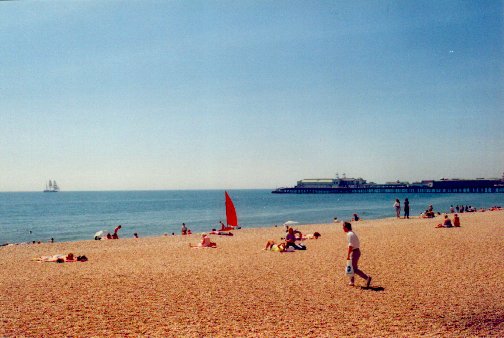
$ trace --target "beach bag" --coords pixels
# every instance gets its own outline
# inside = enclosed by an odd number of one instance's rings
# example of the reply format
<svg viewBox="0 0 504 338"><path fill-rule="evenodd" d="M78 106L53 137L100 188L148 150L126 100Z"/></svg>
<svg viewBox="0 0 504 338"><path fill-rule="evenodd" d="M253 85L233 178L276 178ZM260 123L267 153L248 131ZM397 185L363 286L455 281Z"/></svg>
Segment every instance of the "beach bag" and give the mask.
<svg viewBox="0 0 504 338"><path fill-rule="evenodd" d="M347 260L347 262L345 270L346 275L350 277L354 276L354 271L352 263L352 260Z"/></svg>

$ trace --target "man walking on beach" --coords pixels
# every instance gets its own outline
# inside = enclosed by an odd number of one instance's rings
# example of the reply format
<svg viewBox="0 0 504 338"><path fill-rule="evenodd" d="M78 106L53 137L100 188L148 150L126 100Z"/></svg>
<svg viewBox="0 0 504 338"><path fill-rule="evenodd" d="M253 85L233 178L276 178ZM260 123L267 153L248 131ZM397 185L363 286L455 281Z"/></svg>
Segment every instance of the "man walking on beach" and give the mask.
<svg viewBox="0 0 504 338"><path fill-rule="evenodd" d="M367 275L362 271L358 269L358 262L361 254L360 251L360 243L358 238L356 234L352 230L352 225L348 222L344 222L343 227L344 232L347 234L348 244L347 260L352 260L352 266L354 270L354 273L358 275L362 278L366 280L366 287L369 287L371 283L371 277ZM350 281L349 285L354 287L354 276L350 277Z"/></svg>

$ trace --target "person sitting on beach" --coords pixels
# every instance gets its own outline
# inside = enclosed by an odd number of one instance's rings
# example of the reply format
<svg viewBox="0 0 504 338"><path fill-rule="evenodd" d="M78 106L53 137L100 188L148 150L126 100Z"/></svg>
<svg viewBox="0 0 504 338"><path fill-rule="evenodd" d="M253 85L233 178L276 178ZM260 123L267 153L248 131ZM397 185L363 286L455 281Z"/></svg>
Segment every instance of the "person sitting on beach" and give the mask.
<svg viewBox="0 0 504 338"><path fill-rule="evenodd" d="M268 250L276 252L284 252L286 249L286 244L283 242L276 244L274 240L268 240L264 249L264 250Z"/></svg>
<svg viewBox="0 0 504 338"><path fill-rule="evenodd" d="M460 219L458 215L459 214L455 214L454 216L454 220L453 223L454 227L460 227Z"/></svg>
<svg viewBox="0 0 504 338"><path fill-rule="evenodd" d="M190 247L203 247L216 248L217 246L217 244L216 243L211 241L209 236L205 233L203 233L201 243L200 243L197 245L195 245L189 244Z"/></svg>
<svg viewBox="0 0 504 338"><path fill-rule="evenodd" d="M106 238L108 239L112 239L112 235L109 233L107 233Z"/></svg>
<svg viewBox="0 0 504 338"><path fill-rule="evenodd" d="M187 228L185 224L186 223L182 223L181 230L181 235L186 235L187 233Z"/></svg>
<svg viewBox="0 0 504 338"><path fill-rule="evenodd" d="M429 211L428 209L422 214L422 218L434 218L435 216L434 212L433 211Z"/></svg>
<svg viewBox="0 0 504 338"><path fill-rule="evenodd" d="M288 233L285 238L286 242L286 248L292 247L297 250L306 250L306 247L303 245L299 245L294 242L296 242L296 238L294 232L294 230L291 226L288 230Z"/></svg>
<svg viewBox="0 0 504 338"><path fill-rule="evenodd" d="M353 220L355 221L359 221L360 218L359 217L355 212L353 215Z"/></svg>
<svg viewBox="0 0 504 338"><path fill-rule="evenodd" d="M137 233L136 232L132 235L134 235L134 238L139 238Z"/></svg>
<svg viewBox="0 0 504 338"><path fill-rule="evenodd" d="M187 235L191 235L192 233L192 232L189 228L187 231Z"/></svg>
<svg viewBox="0 0 504 338"><path fill-rule="evenodd" d="M445 215L443 224L439 224L435 227L438 228L450 228L452 227L452 223L448 216L449 215Z"/></svg>

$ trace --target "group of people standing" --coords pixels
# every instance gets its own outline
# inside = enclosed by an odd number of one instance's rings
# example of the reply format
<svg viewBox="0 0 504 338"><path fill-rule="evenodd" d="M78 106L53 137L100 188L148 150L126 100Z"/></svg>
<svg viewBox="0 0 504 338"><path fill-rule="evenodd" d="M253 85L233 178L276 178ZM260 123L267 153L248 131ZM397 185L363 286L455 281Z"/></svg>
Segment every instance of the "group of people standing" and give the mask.
<svg viewBox="0 0 504 338"><path fill-rule="evenodd" d="M403 207L404 209L404 218L408 218L409 220L410 208L410 207L408 198L405 198ZM396 213L396 217L399 218L400 218L401 210L401 204L399 199L396 199L393 205L394 208Z"/></svg>

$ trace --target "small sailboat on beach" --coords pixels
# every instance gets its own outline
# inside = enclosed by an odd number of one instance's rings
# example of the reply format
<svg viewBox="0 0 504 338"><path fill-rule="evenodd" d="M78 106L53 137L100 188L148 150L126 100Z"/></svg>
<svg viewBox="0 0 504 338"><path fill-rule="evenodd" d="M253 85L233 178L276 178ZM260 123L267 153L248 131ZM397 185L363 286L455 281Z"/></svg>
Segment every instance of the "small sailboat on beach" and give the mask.
<svg viewBox="0 0 504 338"><path fill-rule="evenodd" d="M225 191L225 196L226 218L226 226L221 229L223 231L228 231L240 228L238 224L238 220L235 207L227 191Z"/></svg>

